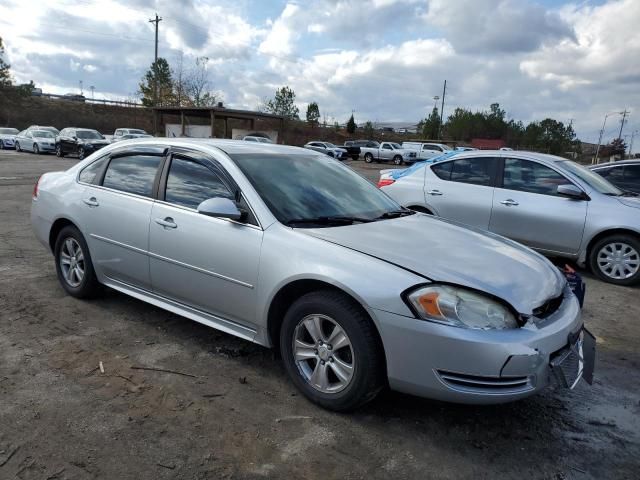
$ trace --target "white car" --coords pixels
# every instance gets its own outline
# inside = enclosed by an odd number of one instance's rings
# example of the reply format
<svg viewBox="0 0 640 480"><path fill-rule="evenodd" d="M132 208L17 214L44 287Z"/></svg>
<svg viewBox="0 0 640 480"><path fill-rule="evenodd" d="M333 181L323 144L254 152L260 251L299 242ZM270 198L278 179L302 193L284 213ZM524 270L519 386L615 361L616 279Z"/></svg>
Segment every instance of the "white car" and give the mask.
<svg viewBox="0 0 640 480"><path fill-rule="evenodd" d="M274 142L270 139L265 137L253 135L249 135L242 137L242 141L246 141L262 143L267 143L271 144Z"/></svg>
<svg viewBox="0 0 640 480"><path fill-rule="evenodd" d="M16 136L19 132L16 128L0 128L0 150L5 149L15 149L15 140Z"/></svg>
<svg viewBox="0 0 640 480"><path fill-rule="evenodd" d="M346 149L337 146L329 142L315 141L311 141L304 145L304 148L311 149L335 158L340 160L344 160L348 159L348 153Z"/></svg>
<svg viewBox="0 0 640 480"><path fill-rule="evenodd" d="M150 136L146 131L142 129L132 128L119 128L115 130L113 137L111 141L117 141L125 139L136 138L138 137L132 137L122 138L129 135Z"/></svg>
<svg viewBox="0 0 640 480"><path fill-rule="evenodd" d="M55 134L48 130L44 130L28 129L21 132L16 136L15 147L17 151L29 151L37 154L49 152L55 152Z"/></svg>
<svg viewBox="0 0 640 480"><path fill-rule="evenodd" d="M447 145L439 143L406 142L402 142L402 148L406 150L415 151L417 156L418 161L431 159L444 153L452 151L451 147Z"/></svg>

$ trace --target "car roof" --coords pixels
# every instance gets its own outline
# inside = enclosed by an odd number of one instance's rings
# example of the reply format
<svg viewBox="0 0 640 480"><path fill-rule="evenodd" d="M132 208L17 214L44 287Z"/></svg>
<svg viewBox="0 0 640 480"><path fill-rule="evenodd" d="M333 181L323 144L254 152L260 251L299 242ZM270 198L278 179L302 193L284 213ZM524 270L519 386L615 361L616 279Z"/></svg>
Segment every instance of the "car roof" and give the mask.
<svg viewBox="0 0 640 480"><path fill-rule="evenodd" d="M520 151L512 150L514 151L494 150L473 150L471 151L460 151L455 155L455 159L482 156L492 156L527 159L536 160L545 163L551 164L559 162L566 161L567 159L562 157L530 151Z"/></svg>
<svg viewBox="0 0 640 480"><path fill-rule="evenodd" d="M608 162L600 164L593 165L588 168L594 169L605 168L610 168L615 166L628 165L636 165L640 164L640 159L631 159L627 160L611 162Z"/></svg>

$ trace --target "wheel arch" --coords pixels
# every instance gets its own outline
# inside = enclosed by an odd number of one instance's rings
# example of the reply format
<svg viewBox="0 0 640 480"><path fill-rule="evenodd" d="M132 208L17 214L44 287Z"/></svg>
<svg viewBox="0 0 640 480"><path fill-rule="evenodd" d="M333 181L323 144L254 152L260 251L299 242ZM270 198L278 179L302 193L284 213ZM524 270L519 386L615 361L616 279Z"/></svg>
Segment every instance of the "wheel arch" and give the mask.
<svg viewBox="0 0 640 480"><path fill-rule="evenodd" d="M640 232L634 230L629 228L621 227L613 228L601 231L594 235L589 241L585 250L585 254L584 261L588 264L591 256L592 250L595 244L602 239L608 236L619 234L630 235L640 240Z"/></svg>
<svg viewBox="0 0 640 480"><path fill-rule="evenodd" d="M62 217L55 220L52 225L49 234L48 242L52 252L54 252L56 240L61 230L67 226L72 226L79 229L77 225L66 217Z"/></svg>

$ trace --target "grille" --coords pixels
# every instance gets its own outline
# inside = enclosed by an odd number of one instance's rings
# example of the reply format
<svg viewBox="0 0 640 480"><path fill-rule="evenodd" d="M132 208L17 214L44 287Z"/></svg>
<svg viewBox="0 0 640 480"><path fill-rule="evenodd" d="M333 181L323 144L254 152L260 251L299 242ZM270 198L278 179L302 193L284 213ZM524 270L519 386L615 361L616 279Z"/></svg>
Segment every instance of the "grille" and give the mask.
<svg viewBox="0 0 640 480"><path fill-rule="evenodd" d="M563 301L564 297L562 294L560 296L547 300L544 304L537 308L532 311L533 315L538 318L544 319L556 312L560 307Z"/></svg>
<svg viewBox="0 0 640 480"><path fill-rule="evenodd" d="M552 355L550 364L556 380L561 386L568 388L573 388L583 375L583 364L579 354L582 354L582 342L580 341L571 347L567 347L559 351Z"/></svg>
<svg viewBox="0 0 640 480"><path fill-rule="evenodd" d="M489 377L469 375L438 370L437 372L442 382L450 388L467 392L500 394L501 393L515 393L524 392L532 389L533 387L530 377L523 376L519 377Z"/></svg>

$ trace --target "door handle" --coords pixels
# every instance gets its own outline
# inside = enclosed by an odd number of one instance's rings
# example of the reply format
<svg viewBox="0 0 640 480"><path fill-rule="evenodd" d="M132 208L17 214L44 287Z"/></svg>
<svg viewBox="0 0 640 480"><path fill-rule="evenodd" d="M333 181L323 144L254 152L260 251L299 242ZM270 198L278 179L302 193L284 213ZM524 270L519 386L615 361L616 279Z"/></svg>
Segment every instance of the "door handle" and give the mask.
<svg viewBox="0 0 640 480"><path fill-rule="evenodd" d="M428 194L436 196L440 196L444 194L438 190L430 190L426 192L428 193Z"/></svg>
<svg viewBox="0 0 640 480"><path fill-rule="evenodd" d="M520 204L512 199L508 199L500 202L502 204L508 206L517 206Z"/></svg>
<svg viewBox="0 0 640 480"><path fill-rule="evenodd" d="M99 203L95 197L91 197L87 199L83 199L83 202L87 205L91 207L95 207L99 206Z"/></svg>
<svg viewBox="0 0 640 480"><path fill-rule="evenodd" d="M177 228L177 225L171 217L165 217L164 219L158 218L155 219L155 222L160 225L164 227L165 229L168 228L174 229Z"/></svg>

